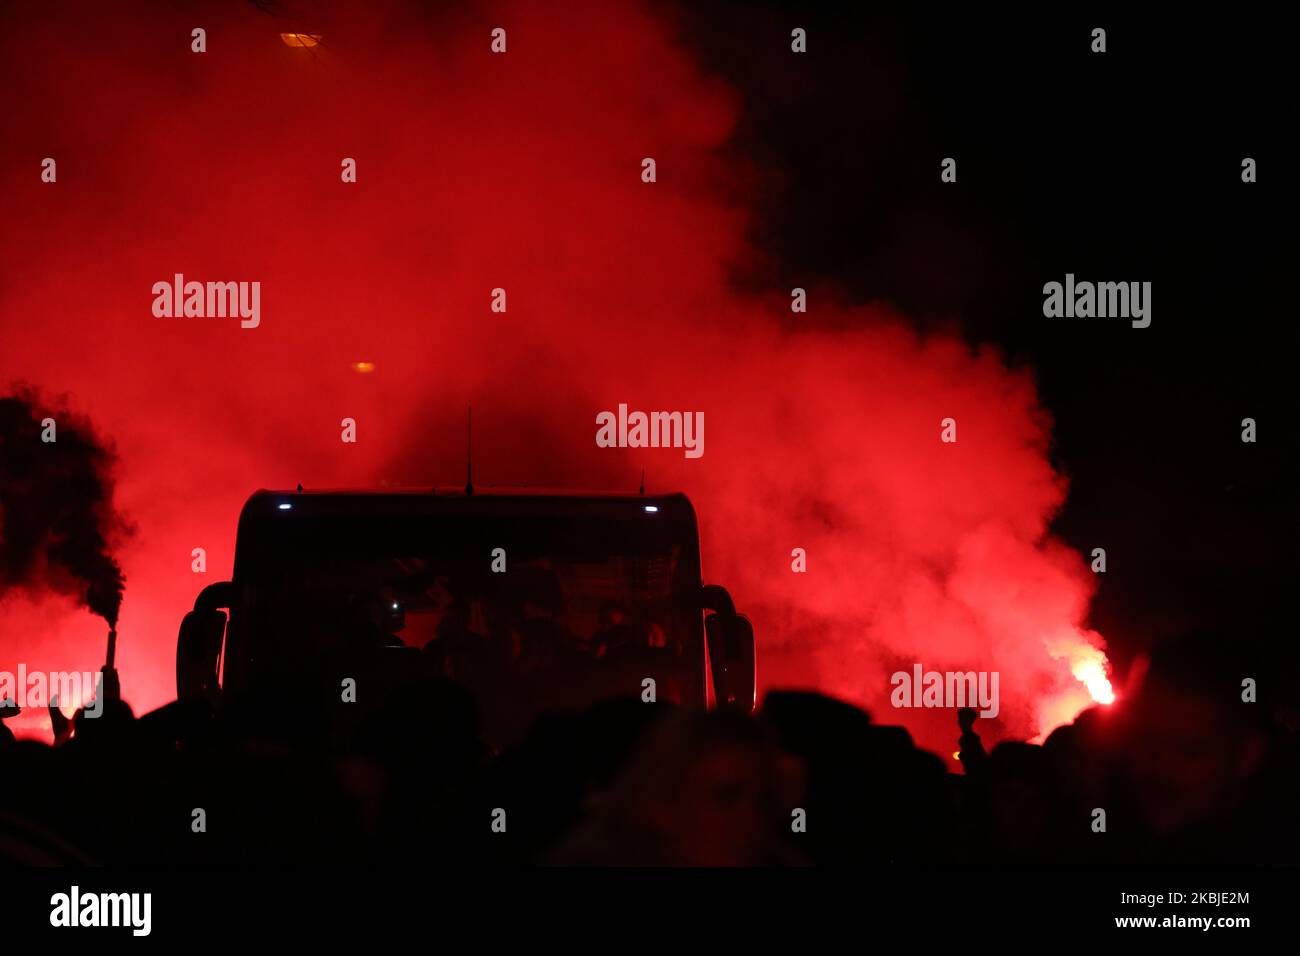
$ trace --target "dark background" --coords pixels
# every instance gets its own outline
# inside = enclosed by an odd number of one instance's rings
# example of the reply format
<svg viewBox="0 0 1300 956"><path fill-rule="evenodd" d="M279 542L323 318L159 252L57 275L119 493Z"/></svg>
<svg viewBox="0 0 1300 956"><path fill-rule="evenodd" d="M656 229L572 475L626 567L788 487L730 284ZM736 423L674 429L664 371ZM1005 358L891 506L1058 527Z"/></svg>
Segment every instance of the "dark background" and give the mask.
<svg viewBox="0 0 1300 956"><path fill-rule="evenodd" d="M1158 641L1206 630L1237 643L1251 665L1293 687L1298 665L1290 596L1294 574L1294 401L1295 298L1296 129L1300 116L1300 71L1288 22L1263 16L1180 18L1097 8L1027 12L980 7L956 12L925 5L724 4L681 14L684 33L747 100L737 146L774 172L763 184L759 242L788 286L833 282L855 303L887 299L923 325L955 323L971 343L997 343L1012 364L1031 366L1055 425L1054 463L1072 480L1069 498L1053 529L1086 555L1104 546L1108 567L1091 618L1121 666ZM1084 281L1152 281L1152 325L1138 330L1122 320L1044 319L1042 285L1069 272ZM788 44L752 42L756 34L788 35L796 25L808 31L808 53L792 56ZM957 183L940 182L941 158L957 159ZM1091 30L1107 30L1107 53L1091 53ZM1239 440L1246 416L1257 420L1257 444ZM1241 182L1241 161L1257 161L1257 183Z"/></svg>

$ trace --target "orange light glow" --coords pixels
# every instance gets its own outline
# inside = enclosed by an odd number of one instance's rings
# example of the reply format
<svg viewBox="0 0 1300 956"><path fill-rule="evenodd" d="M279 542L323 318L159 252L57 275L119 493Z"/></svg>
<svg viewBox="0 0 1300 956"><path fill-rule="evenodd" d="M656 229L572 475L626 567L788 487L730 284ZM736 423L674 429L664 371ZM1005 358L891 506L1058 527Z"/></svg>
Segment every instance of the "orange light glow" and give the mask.
<svg viewBox="0 0 1300 956"><path fill-rule="evenodd" d="M320 35L300 33L281 33L280 36L282 40L287 46L294 47L308 48L317 46L321 38Z"/></svg>
<svg viewBox="0 0 1300 956"><path fill-rule="evenodd" d="M357 372L363 374L368 374L373 372L376 368L375 363L368 361L359 361L353 363L351 367Z"/></svg>

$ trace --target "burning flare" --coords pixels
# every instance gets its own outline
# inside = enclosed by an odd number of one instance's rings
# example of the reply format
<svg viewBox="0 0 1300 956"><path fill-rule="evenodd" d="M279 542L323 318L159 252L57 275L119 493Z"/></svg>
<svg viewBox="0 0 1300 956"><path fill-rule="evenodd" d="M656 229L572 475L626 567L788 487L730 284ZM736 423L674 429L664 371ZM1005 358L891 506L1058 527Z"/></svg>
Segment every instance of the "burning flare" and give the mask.
<svg viewBox="0 0 1300 956"><path fill-rule="evenodd" d="M1094 648L1095 655L1078 660L1072 665L1072 673L1087 689L1092 698L1096 703L1108 705L1114 702L1115 698L1112 686L1106 675L1107 660L1103 652Z"/></svg>
<svg viewBox="0 0 1300 956"><path fill-rule="evenodd" d="M1116 697L1108 675L1109 661L1099 644L1101 640L1099 635L1076 632L1067 637L1048 643L1048 651L1051 656L1068 664L1069 672L1077 683L1058 691L1043 702L1038 709L1039 734L1034 740L1039 743L1056 727L1071 723L1082 711L1097 704L1108 705L1114 703Z"/></svg>

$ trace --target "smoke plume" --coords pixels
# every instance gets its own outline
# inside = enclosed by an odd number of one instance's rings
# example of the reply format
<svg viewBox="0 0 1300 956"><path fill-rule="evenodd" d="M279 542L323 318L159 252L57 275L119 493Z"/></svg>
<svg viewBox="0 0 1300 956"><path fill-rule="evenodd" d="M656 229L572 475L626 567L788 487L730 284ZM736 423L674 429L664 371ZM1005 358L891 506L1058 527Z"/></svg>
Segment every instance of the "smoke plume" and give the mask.
<svg viewBox="0 0 1300 956"><path fill-rule="evenodd" d="M880 721L903 723L935 749L952 747L951 716L889 710L890 673L903 668L999 670L1002 733L1032 736L1071 716L1090 699L1074 670L1101 653L1085 622L1092 585L1083 559L1047 534L1067 484L1049 462L1050 426L1030 375L944 331L922 335L886 304L843 305L832 288L808 288L808 313L792 314L789 288L763 287L764 262L751 243L756 192L772 182L732 145L745 103L685 45L668 7L566 3L563 17L524 1L438 14L420 3L314 4L297 18L226 3L152 12L126 29L110 7L90 3L0 12L0 111L9 127L0 161L0 187L11 200L0 245L0 372L74 393L115 441L123 462L118 496L142 531L121 555L134 589L123 624L133 636L120 661L125 696L140 710L170 699L175 628L201 586L229 575L239 506L258 487L426 486L464 481L464 407L474 406L475 484L636 488L644 466L648 493L685 490L701 518L706 578L726 585L757 626L762 684L814 686L870 707ZM706 454L596 448L596 415L623 402L635 409L705 412ZM261 324L153 316L151 286L179 274L201 281L261 281ZM36 605L3 611L7 646L58 665L98 638ZM285 44L282 31L320 35L315 48ZM57 183L40 181L41 158L57 159ZM942 419L956 419L957 443L939 442ZM357 422L356 444L339 441L343 418ZM507 30L507 53L491 52L493 28ZM207 53L191 51L194 27L207 30ZM805 548L808 572L793 573L792 549ZM656 160L656 182L642 182L643 159ZM495 288L507 292L506 312L491 311ZM339 176L347 158L356 160L356 183ZM208 569L197 573L190 557L201 547Z"/></svg>
<svg viewBox="0 0 1300 956"><path fill-rule="evenodd" d="M0 396L0 601L14 589L47 589L70 596L112 626L117 624L124 584L123 573L111 553L111 543L125 533L125 525L112 506L114 452L97 438L89 422L64 409L50 410L30 388L18 388L13 395Z"/></svg>

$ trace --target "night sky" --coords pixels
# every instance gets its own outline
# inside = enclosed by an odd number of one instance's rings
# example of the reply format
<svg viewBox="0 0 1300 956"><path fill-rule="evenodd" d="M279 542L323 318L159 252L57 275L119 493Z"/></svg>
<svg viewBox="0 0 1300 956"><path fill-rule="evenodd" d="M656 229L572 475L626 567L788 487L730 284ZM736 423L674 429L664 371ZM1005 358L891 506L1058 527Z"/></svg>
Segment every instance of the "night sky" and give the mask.
<svg viewBox="0 0 1300 956"><path fill-rule="evenodd" d="M1198 629L1247 646L1260 665L1297 678L1295 642L1286 639L1295 573L1296 429L1292 400L1296 346L1296 132L1300 114L1300 70L1281 23L1186 21L1104 5L1045 10L943 10L888 3L859 9L767 3L712 6L689 30L720 73L739 85L751 105L737 146L771 169L757 240L790 283L814 273L832 279L850 302L891 301L922 327L953 326L971 343L997 343L1012 363L1032 368L1053 424L1053 460L1071 479L1070 495L1052 528L1081 552L1106 546L1109 570L1093 603L1093 620L1118 658ZM1101 321L1048 321L1041 316L1042 284L1068 272L1080 278L1154 281L1154 324L1144 331ZM752 42L798 22L814 37L806 60ZM958 183L939 183L936 156L959 158ZM1272 171L1247 187L1239 177L1245 155ZM1093 55L1087 40L1096 25L1108 30L1108 51ZM1244 416L1261 424L1258 444L1239 441Z"/></svg>

